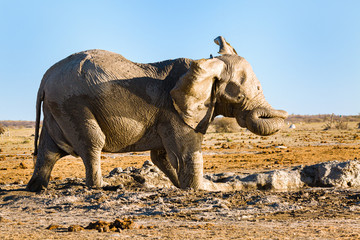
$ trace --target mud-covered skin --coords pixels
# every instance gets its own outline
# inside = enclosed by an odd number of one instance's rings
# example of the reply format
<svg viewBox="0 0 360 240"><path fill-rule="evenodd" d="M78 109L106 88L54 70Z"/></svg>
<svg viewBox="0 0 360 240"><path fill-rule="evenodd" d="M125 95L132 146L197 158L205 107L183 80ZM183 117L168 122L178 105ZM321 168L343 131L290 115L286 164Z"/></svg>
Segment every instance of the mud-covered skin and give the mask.
<svg viewBox="0 0 360 240"><path fill-rule="evenodd" d="M212 189L211 185L203 183L203 161L201 151L201 143L208 126L215 116L220 114L231 117L236 117L240 125L260 135L269 135L279 130L287 113L279 110L275 110L265 101L260 84L247 61L236 54L235 50L220 36L216 41L220 48L221 57L197 60L179 59L150 64L139 64L130 61L118 54L100 50L91 50L74 54L56 64L45 73L38 92L37 103L37 119L35 135L35 150L34 154L37 159L33 175L27 187L30 191L38 191L47 187L52 169L58 159L69 154L81 157L86 167L86 184L90 187L99 187L103 186L100 164L100 156L102 151L108 152L153 151L152 160L179 188ZM38 149L37 144L39 129L41 104L43 105L44 121Z"/></svg>

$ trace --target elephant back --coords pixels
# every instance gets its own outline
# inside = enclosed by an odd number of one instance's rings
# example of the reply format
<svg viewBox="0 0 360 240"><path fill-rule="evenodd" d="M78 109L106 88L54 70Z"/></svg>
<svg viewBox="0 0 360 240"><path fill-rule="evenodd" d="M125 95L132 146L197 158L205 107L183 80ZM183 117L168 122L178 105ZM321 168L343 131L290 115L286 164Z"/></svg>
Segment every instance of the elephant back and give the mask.
<svg viewBox="0 0 360 240"><path fill-rule="evenodd" d="M46 95L55 96L62 92L61 96L65 97L71 95L89 94L89 90L94 89L103 83L128 79L143 77L147 75L147 73L141 64L135 63L118 54L109 51L94 49L73 54L53 65L44 75L41 86L48 94ZM149 65L150 68L153 67Z"/></svg>

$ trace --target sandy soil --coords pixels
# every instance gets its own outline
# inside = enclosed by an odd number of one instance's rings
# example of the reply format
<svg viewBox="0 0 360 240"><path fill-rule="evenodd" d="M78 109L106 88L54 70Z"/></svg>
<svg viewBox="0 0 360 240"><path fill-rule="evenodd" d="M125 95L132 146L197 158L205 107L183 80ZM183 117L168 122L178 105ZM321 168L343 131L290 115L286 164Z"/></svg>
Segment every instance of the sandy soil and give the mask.
<svg viewBox="0 0 360 240"><path fill-rule="evenodd" d="M177 190L173 187L145 187L135 183L124 186L97 190L87 189L84 185L85 170L81 160L71 157L62 158L55 166L49 190L37 194L24 191L27 182L31 176L33 169L31 154L33 147L33 129L11 129L11 136L0 136L0 238L5 239L122 239L130 238L143 239L278 239L360 239L360 189L306 188L285 192L259 191L239 191L227 193ZM203 146L204 164L205 173L231 172L236 173L251 173L302 165L307 165L335 160L344 161L360 157L360 130L356 128L355 123L349 123L349 130L334 130L322 131L322 123L316 124L298 124L296 129L284 129L278 134L267 137L256 136L246 131L235 133L210 133L206 135ZM145 161L150 159L148 151L143 153L112 154L104 153L102 157L102 170L104 176L108 176L110 171L117 167L141 167ZM73 225L88 226L90 222L99 220L109 222L125 218L131 219L137 226L119 232L103 230L85 230L69 233L68 228ZM55 226L52 230L46 229L51 223Z"/></svg>

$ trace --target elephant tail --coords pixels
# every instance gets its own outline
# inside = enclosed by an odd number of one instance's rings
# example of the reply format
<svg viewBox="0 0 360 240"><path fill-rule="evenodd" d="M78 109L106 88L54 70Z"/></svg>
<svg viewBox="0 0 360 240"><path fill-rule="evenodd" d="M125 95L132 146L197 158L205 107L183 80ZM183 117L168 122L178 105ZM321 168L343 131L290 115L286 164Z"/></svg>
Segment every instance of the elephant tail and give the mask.
<svg viewBox="0 0 360 240"><path fill-rule="evenodd" d="M36 162L38 150L38 143L40 126L41 114L41 105L44 98L44 92L42 88L42 86L41 85L37 95L36 108L36 119L35 130L34 149L33 157L34 165L34 167Z"/></svg>

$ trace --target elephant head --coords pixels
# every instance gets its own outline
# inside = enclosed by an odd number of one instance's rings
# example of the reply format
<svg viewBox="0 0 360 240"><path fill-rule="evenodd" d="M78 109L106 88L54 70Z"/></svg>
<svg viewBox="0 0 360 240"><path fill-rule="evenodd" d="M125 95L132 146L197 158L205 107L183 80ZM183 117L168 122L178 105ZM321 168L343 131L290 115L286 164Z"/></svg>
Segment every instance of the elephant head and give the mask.
<svg viewBox="0 0 360 240"><path fill-rule="evenodd" d="M192 62L190 68L187 73L183 75L171 91L174 107L186 124L201 133L205 133L209 124L216 115L222 115L228 117L235 117L239 125L248 129L253 133L264 136L273 134L279 130L288 114L282 110L276 110L266 101L259 81L255 75L249 63L242 57L238 56L234 48L220 36L213 41L220 46L220 56L213 58L196 60Z"/></svg>

